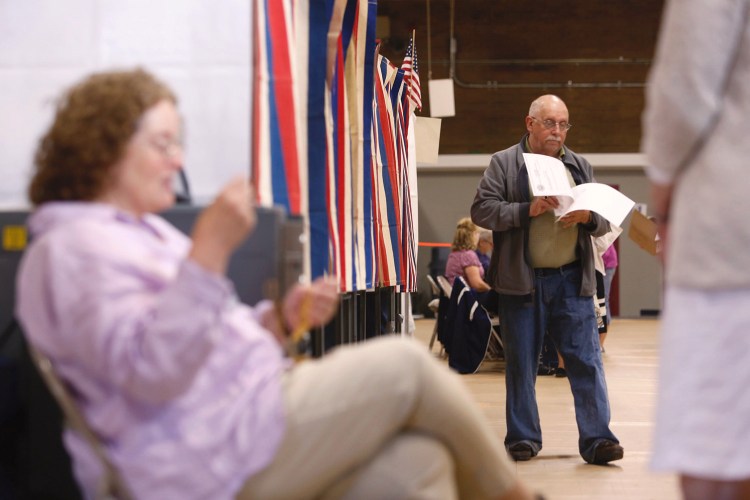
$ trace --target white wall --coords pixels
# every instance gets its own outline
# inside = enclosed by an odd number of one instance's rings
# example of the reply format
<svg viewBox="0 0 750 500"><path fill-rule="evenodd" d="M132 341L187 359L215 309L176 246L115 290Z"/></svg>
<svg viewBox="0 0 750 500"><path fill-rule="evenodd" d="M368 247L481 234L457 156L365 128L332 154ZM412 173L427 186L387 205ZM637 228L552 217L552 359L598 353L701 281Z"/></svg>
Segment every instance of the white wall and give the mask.
<svg viewBox="0 0 750 500"><path fill-rule="evenodd" d="M249 173L251 24L251 2L238 0L0 0L0 209L27 205L25 191L36 143L51 119L55 100L66 87L94 70L143 66L168 83L177 94L186 125L186 169L194 196L200 201L211 198L224 183L236 173Z"/></svg>

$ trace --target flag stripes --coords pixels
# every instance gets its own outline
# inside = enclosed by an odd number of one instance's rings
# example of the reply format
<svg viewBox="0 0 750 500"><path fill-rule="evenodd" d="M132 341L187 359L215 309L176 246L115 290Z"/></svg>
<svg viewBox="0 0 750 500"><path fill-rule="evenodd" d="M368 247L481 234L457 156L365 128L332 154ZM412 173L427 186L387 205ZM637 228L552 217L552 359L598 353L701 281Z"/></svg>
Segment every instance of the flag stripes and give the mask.
<svg viewBox="0 0 750 500"><path fill-rule="evenodd" d="M254 174L259 203L281 204L290 214L297 215L307 211L302 205L301 180L299 149L297 134L295 71L293 64L295 43L293 39L291 16L291 3L287 0L263 0L256 2L255 71L256 97L260 99L254 103L257 114L253 121L256 135L262 146L254 160Z"/></svg>
<svg viewBox="0 0 750 500"><path fill-rule="evenodd" d="M398 286L403 292L416 290L416 243L415 226L416 192L413 128L413 110L422 107L413 35L401 69L379 55L375 40L377 0L255 0L254 7L252 122L252 176L260 205L282 205L288 213L306 216L309 251L309 273L312 278L327 274L336 276L342 292L372 289L381 286Z"/></svg>
<svg viewBox="0 0 750 500"><path fill-rule="evenodd" d="M402 65L405 74L404 79L408 91L408 95L411 101L417 109L421 110L422 106L421 95L421 86L418 71L417 53L414 41L414 34L412 34L406 52Z"/></svg>

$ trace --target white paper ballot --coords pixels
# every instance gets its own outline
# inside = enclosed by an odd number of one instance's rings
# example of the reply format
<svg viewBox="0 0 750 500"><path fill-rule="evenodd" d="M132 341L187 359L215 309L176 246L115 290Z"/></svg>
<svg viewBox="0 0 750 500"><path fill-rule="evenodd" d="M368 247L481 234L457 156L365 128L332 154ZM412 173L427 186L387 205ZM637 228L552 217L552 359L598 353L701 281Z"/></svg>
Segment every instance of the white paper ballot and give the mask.
<svg viewBox="0 0 750 500"><path fill-rule="evenodd" d="M559 160L550 156L528 153L523 153L524 158L531 185L532 192L534 196L572 196L571 189L564 164Z"/></svg>
<svg viewBox="0 0 750 500"><path fill-rule="evenodd" d="M575 210L589 210L597 213L616 226L621 226L623 221L632 210L635 202L617 190L605 184L595 183L587 183L571 187L566 172L565 166L559 159L544 155L523 153L530 182L532 192L534 196L556 196L561 205L554 212L559 217Z"/></svg>
<svg viewBox="0 0 750 500"><path fill-rule="evenodd" d="M432 118L417 116L415 121L416 159L418 163L434 164L438 164L438 159L441 124L441 118Z"/></svg>
<svg viewBox="0 0 750 500"><path fill-rule="evenodd" d="M597 183L583 183L571 189L573 195L572 202L564 208L565 202L572 199L565 197L560 198L561 204L555 212L556 215L561 216L569 212L577 210L590 210L599 214L616 226L621 226L623 221L632 210L635 202L617 190L605 184Z"/></svg>
<svg viewBox="0 0 750 500"><path fill-rule="evenodd" d="M429 80L428 85L430 112L430 117L450 117L455 116L455 103L452 79L442 79L440 80Z"/></svg>

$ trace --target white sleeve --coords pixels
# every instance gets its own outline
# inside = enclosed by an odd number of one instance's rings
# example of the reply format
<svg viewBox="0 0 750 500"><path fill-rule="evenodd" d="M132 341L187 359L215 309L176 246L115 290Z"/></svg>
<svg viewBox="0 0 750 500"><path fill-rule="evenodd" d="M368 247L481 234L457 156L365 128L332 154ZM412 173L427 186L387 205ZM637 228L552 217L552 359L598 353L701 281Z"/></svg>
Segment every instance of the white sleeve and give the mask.
<svg viewBox="0 0 750 500"><path fill-rule="evenodd" d="M646 173L654 183L669 185L695 154L705 136L709 134L717 116L721 112L723 95L728 77L734 63L746 21L747 0L668 0L664 11L654 64L649 75L643 119L642 149L647 159Z"/></svg>

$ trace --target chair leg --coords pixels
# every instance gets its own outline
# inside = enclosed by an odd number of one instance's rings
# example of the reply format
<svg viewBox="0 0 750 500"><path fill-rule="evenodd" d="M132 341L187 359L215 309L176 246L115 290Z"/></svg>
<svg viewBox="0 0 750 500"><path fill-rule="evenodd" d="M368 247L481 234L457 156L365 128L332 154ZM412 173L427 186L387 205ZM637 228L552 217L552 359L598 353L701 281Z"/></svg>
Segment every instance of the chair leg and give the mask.
<svg viewBox="0 0 750 500"><path fill-rule="evenodd" d="M489 360L500 360L504 359L504 348L500 334L497 331L494 326L491 329L491 334L489 343L485 358Z"/></svg>
<svg viewBox="0 0 750 500"><path fill-rule="evenodd" d="M429 343L429 349L431 353L435 341L437 337L438 326L437 325L437 321L436 319L432 334L431 339ZM446 356L445 355L445 347L444 347L441 342L441 347L439 355L441 358Z"/></svg>
<svg viewBox="0 0 750 500"><path fill-rule="evenodd" d="M503 346L504 348L501 336L499 335L497 331L493 328L492 330L492 334L502 349Z"/></svg>

